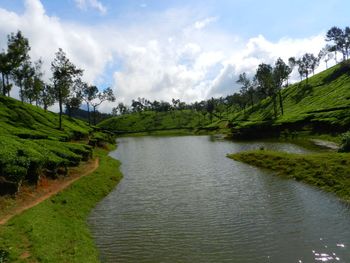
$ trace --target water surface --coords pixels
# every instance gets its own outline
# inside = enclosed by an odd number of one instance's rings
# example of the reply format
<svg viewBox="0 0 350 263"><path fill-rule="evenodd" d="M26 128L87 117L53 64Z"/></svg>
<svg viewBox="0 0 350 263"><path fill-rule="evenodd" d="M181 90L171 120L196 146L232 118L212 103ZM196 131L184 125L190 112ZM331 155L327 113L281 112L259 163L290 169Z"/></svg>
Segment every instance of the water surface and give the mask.
<svg viewBox="0 0 350 263"><path fill-rule="evenodd" d="M262 146L269 149L300 153L306 151L295 145L283 143L242 143L213 140L210 136L189 137L143 137L118 139L118 149L110 154L122 162L123 181L93 210L89 220L103 262L224 262L251 263L272 262L280 263L299 262L350 262L350 253L347 246L350 245L350 208L331 195L295 181L282 179L269 172L225 158L226 154L251 149L257 149Z"/></svg>

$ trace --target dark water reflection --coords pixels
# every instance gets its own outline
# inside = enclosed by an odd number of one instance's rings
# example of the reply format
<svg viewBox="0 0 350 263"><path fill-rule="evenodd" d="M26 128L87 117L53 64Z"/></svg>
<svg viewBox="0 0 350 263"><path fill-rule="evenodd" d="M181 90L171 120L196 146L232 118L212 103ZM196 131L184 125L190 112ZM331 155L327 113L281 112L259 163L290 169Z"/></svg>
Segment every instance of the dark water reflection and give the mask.
<svg viewBox="0 0 350 263"><path fill-rule="evenodd" d="M154 137L122 138L118 140L118 150L110 154L121 161L124 178L116 189L99 204L92 213L89 220L103 262L257 262L274 262L278 263L301 262L350 262L350 253L347 246L350 245L350 209L331 195L319 191L311 187L289 180L278 178L270 173L226 158L226 154L263 146L267 149L276 149L299 153L306 151L296 145L281 143L236 143L225 141L213 141L208 135L199 137Z"/></svg>

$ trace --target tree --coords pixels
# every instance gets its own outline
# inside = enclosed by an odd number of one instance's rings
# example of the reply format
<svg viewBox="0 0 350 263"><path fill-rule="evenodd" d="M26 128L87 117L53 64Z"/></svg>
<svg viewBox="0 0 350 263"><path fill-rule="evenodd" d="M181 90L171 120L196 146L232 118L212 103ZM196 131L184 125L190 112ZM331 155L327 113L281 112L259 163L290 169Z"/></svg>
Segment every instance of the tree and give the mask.
<svg viewBox="0 0 350 263"><path fill-rule="evenodd" d="M133 112L136 112L141 113L144 107L144 105L139 101L141 100L132 100L132 102L131 106L133 110Z"/></svg>
<svg viewBox="0 0 350 263"><path fill-rule="evenodd" d="M13 74L14 80L16 84L20 89L19 94L22 102L23 104L24 99L26 96L25 91L28 91L33 85L33 77L35 73L35 71L30 60L25 60L18 68L14 70Z"/></svg>
<svg viewBox="0 0 350 263"><path fill-rule="evenodd" d="M41 69L42 67L42 60L39 60L34 63L34 67L33 67L29 65L23 82L22 97L23 98L29 100L29 104L36 100L36 105L38 105L40 96L41 90L44 89L45 84L43 80L42 81L43 74Z"/></svg>
<svg viewBox="0 0 350 263"><path fill-rule="evenodd" d="M343 62L348 56L349 43L347 43L348 37L347 33L349 33L350 29L348 28L346 28L343 32L343 30L335 26L333 27L327 31L326 37L326 41L328 42L332 42L335 44L332 46L332 50L333 48L336 53L336 51L340 51L342 53L343 57Z"/></svg>
<svg viewBox="0 0 350 263"><path fill-rule="evenodd" d="M55 58L51 65L51 68L53 75L52 79L53 81L55 92L55 97L59 104L59 129L62 129L62 121L63 105L66 101L70 94L70 89L78 77L82 76L83 71L75 66L66 56L65 52L60 48L58 52L55 54Z"/></svg>
<svg viewBox="0 0 350 263"><path fill-rule="evenodd" d="M116 98L115 97L113 93L113 90L109 87L107 88L101 92L98 93L97 98L95 101L91 102L92 107L93 105L94 119L94 125L96 125L96 111L97 107L103 103L103 102L107 101L114 102Z"/></svg>
<svg viewBox="0 0 350 263"><path fill-rule="evenodd" d="M275 66L273 70L273 75L275 87L278 93L280 106L282 116L284 114L283 105L283 98L281 92L283 84L286 81L288 81L289 76L292 71L290 67L287 64L286 66L285 62L280 58L279 57L275 64Z"/></svg>
<svg viewBox="0 0 350 263"><path fill-rule="evenodd" d="M210 118L211 123L213 118L213 113L215 109L215 102L214 98L211 98L211 99L207 101L206 108L207 113L208 111Z"/></svg>
<svg viewBox="0 0 350 263"><path fill-rule="evenodd" d="M323 60L326 64L326 69L328 69L328 61L329 61L333 58L333 54L331 53L330 52L328 47L327 46L323 48L322 48L319 53L318 56L319 61L323 59Z"/></svg>
<svg viewBox="0 0 350 263"><path fill-rule="evenodd" d="M11 86L9 83L9 76L12 72L12 76L16 83L22 91L22 82L27 75L26 74L30 73L30 59L29 54L30 48L28 39L22 35L21 31L17 31L17 34L11 33L8 37L7 60L7 70L6 77L7 85L6 83L7 89L7 93L10 93ZM23 103L23 96L22 99Z"/></svg>
<svg viewBox="0 0 350 263"><path fill-rule="evenodd" d="M242 85L240 91L241 94L243 98L246 98L250 103L252 107L254 104L254 92L255 92L253 83L247 76L245 72L239 75L239 79L236 82Z"/></svg>
<svg viewBox="0 0 350 263"><path fill-rule="evenodd" d="M42 90L40 91L39 102L40 105L43 105L43 108L46 112L48 108L48 107L53 105L55 102L55 90L53 86L48 84L44 84L44 86Z"/></svg>
<svg viewBox="0 0 350 263"><path fill-rule="evenodd" d="M98 89L97 87L93 85L89 85L85 83L81 83L82 93L81 91L82 99L86 102L87 106L88 116L89 125L91 125L90 106L92 102L92 101L96 99L98 94Z"/></svg>
<svg viewBox="0 0 350 263"><path fill-rule="evenodd" d="M349 58L350 48L350 27L346 27L344 31L345 48L346 53L346 57L347 59Z"/></svg>
<svg viewBox="0 0 350 263"><path fill-rule="evenodd" d="M315 70L319 65L319 61L320 61L318 57L314 56L313 54L309 54L309 59L308 57L310 64L310 70L312 71L313 75L315 74Z"/></svg>
<svg viewBox="0 0 350 263"><path fill-rule="evenodd" d="M274 75L273 73L274 71L271 65L265 64L263 63L259 65L255 76L261 92L267 97L271 97L273 103L274 115L276 119L277 117L277 98L276 100L277 95L277 91L275 83Z"/></svg>

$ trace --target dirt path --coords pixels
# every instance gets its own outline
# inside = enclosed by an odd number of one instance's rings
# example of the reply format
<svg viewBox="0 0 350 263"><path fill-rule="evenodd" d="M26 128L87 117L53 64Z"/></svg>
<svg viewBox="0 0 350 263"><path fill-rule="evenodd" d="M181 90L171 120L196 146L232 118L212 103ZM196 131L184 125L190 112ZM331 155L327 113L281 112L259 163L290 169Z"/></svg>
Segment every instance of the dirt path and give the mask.
<svg viewBox="0 0 350 263"><path fill-rule="evenodd" d="M74 182L82 177L87 175L93 172L98 168L100 159L96 158L78 167L70 169L68 176L54 180L45 178L41 180L36 188L26 186L22 187L21 191L16 197L13 204L10 208L5 210L2 214L0 218L0 225L7 223L12 217L19 214L28 209L33 207L54 195L66 188Z"/></svg>
<svg viewBox="0 0 350 263"><path fill-rule="evenodd" d="M311 141L316 145L321 147L330 149L331 150L335 150L335 151L339 149L339 145L333 142L317 139L310 139L310 141Z"/></svg>

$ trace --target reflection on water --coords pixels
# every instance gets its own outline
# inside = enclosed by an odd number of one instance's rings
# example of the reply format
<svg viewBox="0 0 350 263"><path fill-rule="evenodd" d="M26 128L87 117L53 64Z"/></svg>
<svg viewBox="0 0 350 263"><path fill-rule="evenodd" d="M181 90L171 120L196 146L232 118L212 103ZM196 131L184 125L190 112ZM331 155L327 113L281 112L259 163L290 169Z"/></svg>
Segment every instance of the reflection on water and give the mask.
<svg viewBox="0 0 350 263"><path fill-rule="evenodd" d="M156 137L122 138L118 140L118 150L110 155L122 161L123 179L116 189L98 205L92 213L89 220L103 262L258 262L274 262L278 263L301 262L349 262L350 254L348 247L350 239L350 209L331 195L297 182L281 179L267 172L226 158L226 154L261 147L299 153L306 151L296 145L281 143L240 143L224 141L214 141L208 136L192 137Z"/></svg>

